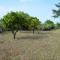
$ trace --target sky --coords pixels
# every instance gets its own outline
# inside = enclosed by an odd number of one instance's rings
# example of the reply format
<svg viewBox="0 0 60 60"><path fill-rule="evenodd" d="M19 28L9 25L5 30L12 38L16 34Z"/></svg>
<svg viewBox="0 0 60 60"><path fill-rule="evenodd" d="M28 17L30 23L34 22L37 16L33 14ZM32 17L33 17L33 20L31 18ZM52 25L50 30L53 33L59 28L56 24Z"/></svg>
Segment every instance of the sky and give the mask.
<svg viewBox="0 0 60 60"><path fill-rule="evenodd" d="M55 22L60 22L60 20L58 19L54 20L53 16L52 18L53 14L52 10L56 8L55 5L56 4L60 1L58 0L0 0L0 17L1 17L10 11L23 11L27 13L32 16L37 16L35 17L39 18L40 21L44 22L48 19L49 19Z"/></svg>

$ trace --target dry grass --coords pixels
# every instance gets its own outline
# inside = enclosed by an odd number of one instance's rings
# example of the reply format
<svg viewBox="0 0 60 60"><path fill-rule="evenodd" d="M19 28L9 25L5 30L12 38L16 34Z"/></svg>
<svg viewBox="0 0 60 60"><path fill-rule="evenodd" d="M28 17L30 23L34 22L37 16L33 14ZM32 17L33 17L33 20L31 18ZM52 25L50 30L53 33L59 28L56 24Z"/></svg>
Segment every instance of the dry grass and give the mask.
<svg viewBox="0 0 60 60"><path fill-rule="evenodd" d="M39 32L39 35L36 31L35 34L32 34L32 32L25 32L27 31L23 32L22 31L17 33L16 39L14 41L12 34L9 32L5 32L7 33L0 34L0 60L60 60L60 30L54 30L56 31L52 31L48 32L50 31L46 32Z"/></svg>

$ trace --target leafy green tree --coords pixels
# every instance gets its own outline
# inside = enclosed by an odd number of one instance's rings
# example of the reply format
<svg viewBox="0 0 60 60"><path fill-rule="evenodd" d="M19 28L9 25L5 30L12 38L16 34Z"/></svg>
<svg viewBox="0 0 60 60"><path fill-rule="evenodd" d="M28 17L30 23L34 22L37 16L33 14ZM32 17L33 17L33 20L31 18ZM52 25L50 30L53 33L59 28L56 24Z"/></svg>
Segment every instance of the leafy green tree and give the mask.
<svg viewBox="0 0 60 60"><path fill-rule="evenodd" d="M28 26L29 18L30 16L28 14L21 11L20 12L16 12L19 18L20 24L20 28L23 30L28 30Z"/></svg>
<svg viewBox="0 0 60 60"><path fill-rule="evenodd" d="M0 21L0 26L4 32L5 30L6 32L6 28L5 25L3 21L3 18L1 18Z"/></svg>
<svg viewBox="0 0 60 60"><path fill-rule="evenodd" d="M30 25L33 31L33 35L34 34L34 30L37 29L39 29L41 24L41 23L37 17L31 17L30 20L31 20L30 23L31 21Z"/></svg>
<svg viewBox="0 0 60 60"><path fill-rule="evenodd" d="M9 12L11 13L7 13L3 18L3 22L5 26L5 28L10 30L12 33L14 37L14 40L17 32L18 32L20 23L19 19L16 13L14 12Z"/></svg>
<svg viewBox="0 0 60 60"><path fill-rule="evenodd" d="M60 2L54 6L58 7L56 8L58 9L53 9L53 12L54 16L52 17L59 18L60 18ZM56 26L56 28L60 28L60 23L57 23Z"/></svg>
<svg viewBox="0 0 60 60"><path fill-rule="evenodd" d="M32 17L28 14L21 11L19 12L12 12L12 11L8 13L4 16L3 17L2 21L4 26L6 29L6 30L10 30L12 33L15 40L16 34L18 31L18 30L22 29L23 30L32 30L33 28L33 34L35 29L39 29L40 27L40 23L41 23L37 17Z"/></svg>
<svg viewBox="0 0 60 60"><path fill-rule="evenodd" d="M56 23L56 28L60 29L60 23Z"/></svg>
<svg viewBox="0 0 60 60"><path fill-rule="evenodd" d="M28 14L20 11L21 12L17 12L17 14L20 20L21 29L24 30L30 30L34 27L36 30L37 28L37 27L40 23L39 19L36 17L32 17ZM22 21L21 19L22 17Z"/></svg>
<svg viewBox="0 0 60 60"><path fill-rule="evenodd" d="M60 3L59 3L55 5L57 8L58 9L53 9L53 12L54 16L52 16L56 18L60 17Z"/></svg>
<svg viewBox="0 0 60 60"><path fill-rule="evenodd" d="M55 28L54 22L53 22L49 20L48 20L44 23L43 28L43 30L50 30Z"/></svg>
<svg viewBox="0 0 60 60"><path fill-rule="evenodd" d="M3 24L2 19L0 19L0 33L2 33L5 29L4 25Z"/></svg>

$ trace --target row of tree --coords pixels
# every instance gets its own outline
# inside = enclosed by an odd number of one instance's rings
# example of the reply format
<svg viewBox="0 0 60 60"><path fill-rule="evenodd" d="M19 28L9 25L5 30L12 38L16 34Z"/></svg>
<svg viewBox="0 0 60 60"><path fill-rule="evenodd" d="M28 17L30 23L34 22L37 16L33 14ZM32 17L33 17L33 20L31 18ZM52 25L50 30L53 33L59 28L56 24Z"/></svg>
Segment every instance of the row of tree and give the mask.
<svg viewBox="0 0 60 60"><path fill-rule="evenodd" d="M54 22L50 20L48 20L43 23L41 23L41 22L37 17L33 17L26 13L19 11L21 12L11 12L13 11L10 12L3 16L0 20L0 32L4 31L8 31L7 30L12 32L12 33L14 37L15 40L16 32L17 34L18 30L32 30L34 34L35 29L36 30L46 30L44 31L51 30L56 28L60 28L60 23L54 24Z"/></svg>
<svg viewBox="0 0 60 60"><path fill-rule="evenodd" d="M11 31L14 37L15 40L15 36L19 29L20 30L32 30L34 34L35 29L36 30L45 30L45 31L54 29L59 28L60 28L60 23L54 24L54 22L50 20L48 20L43 23L41 23L41 22L37 17L33 17L26 13L19 11L21 12L12 12L12 11L3 16L0 20L0 32L5 31Z"/></svg>
<svg viewBox="0 0 60 60"><path fill-rule="evenodd" d="M5 30L17 30L15 29L20 30L34 30L32 29L38 30L36 29L43 30L48 30L56 28L55 27L55 25L53 21L48 20L43 23L41 23L41 22L37 17L33 17L27 14L28 13L20 12L11 12L7 13L7 14L3 16L4 17L0 19L0 27L4 29ZM59 23L58 24L59 26Z"/></svg>
<svg viewBox="0 0 60 60"><path fill-rule="evenodd" d="M33 34L35 29L37 29L35 30L40 29L40 27L41 23L37 17L33 17L26 13L22 12L14 12L12 11L3 16L0 20L0 31L7 31L7 30L12 32L12 33L14 37L15 40L15 36L19 29L20 30L33 30Z"/></svg>
<svg viewBox="0 0 60 60"><path fill-rule="evenodd" d="M13 32L14 29L15 31L22 30L38 30L36 29L41 30L51 30L56 28L60 28L60 23L54 24L54 22L50 20L46 20L44 23L40 23L42 22L36 17L33 17L26 13L19 11L21 12L11 12L13 11L10 12L3 16L4 17L0 19L0 28L2 28L4 30L9 30Z"/></svg>
<svg viewBox="0 0 60 60"><path fill-rule="evenodd" d="M32 30L34 34L35 29L36 30L46 30L44 31L49 30L50 30L58 28L60 28L60 23L54 24L54 22L50 20L48 20L43 23L41 23L41 21L36 17L30 16L29 14L19 11L21 12L14 12L12 11L3 16L0 20L0 32L4 31L8 31L7 30L12 32L12 33L14 37L15 40L16 32L17 34L18 30ZM60 2L59 4L55 4L57 5L55 6L59 8L57 10L53 10L54 16L53 17L55 18L60 17Z"/></svg>

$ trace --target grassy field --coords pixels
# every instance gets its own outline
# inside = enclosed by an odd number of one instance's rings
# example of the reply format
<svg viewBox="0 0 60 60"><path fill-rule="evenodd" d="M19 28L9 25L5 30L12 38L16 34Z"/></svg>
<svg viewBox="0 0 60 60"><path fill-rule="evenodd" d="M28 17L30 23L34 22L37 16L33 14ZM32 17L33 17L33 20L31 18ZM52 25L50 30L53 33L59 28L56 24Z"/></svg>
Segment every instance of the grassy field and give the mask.
<svg viewBox="0 0 60 60"><path fill-rule="evenodd" d="M44 31L45 32L41 31L40 30L39 35L36 31L34 35L32 32L26 32L28 31L22 32L22 31L17 33L16 39L14 40L11 32L6 32L2 34L0 34L0 60L60 60L60 30L56 30L52 31L46 31L48 32Z"/></svg>

